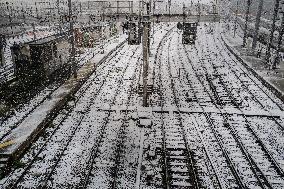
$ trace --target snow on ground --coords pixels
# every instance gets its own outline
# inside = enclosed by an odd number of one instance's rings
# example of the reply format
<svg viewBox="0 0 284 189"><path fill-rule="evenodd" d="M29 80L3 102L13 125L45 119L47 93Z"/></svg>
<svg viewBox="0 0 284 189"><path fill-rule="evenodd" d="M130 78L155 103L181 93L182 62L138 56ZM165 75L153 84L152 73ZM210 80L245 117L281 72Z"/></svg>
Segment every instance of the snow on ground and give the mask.
<svg viewBox="0 0 284 189"><path fill-rule="evenodd" d="M34 111L37 107L41 105L44 100L49 96L57 89L61 86L57 84L56 85L52 84L51 85L47 87L44 89L32 99L28 102L26 104L22 104L18 107L17 107L13 113L8 119L1 121L1 123L0 138L1 138L13 129L19 124L21 123L26 116ZM94 56L99 54L101 50L98 46L97 48L85 48L86 52L80 55L77 59L77 60L81 62L78 64L78 69L91 60ZM117 43L113 43L118 40L116 39L118 38L114 37L110 39L105 43L104 48L111 49L113 49L116 44ZM125 35L120 35L122 42L126 37Z"/></svg>
<svg viewBox="0 0 284 189"><path fill-rule="evenodd" d="M88 188L147 188L173 188L197 183L203 188L262 188L263 184L273 188L284 188L284 181L279 172L284 170L283 147L283 117L274 116L274 110L283 114L284 104L254 76L227 50L219 36L221 26L217 24L199 25L198 30L198 37L195 45L181 45L182 34L175 28L173 30L162 24L158 24L154 38L155 42L151 48L153 55L150 59L150 74L153 80L154 89L150 97L149 119L152 124L149 128L138 128L138 110L143 99L137 93L137 85L141 80L142 67L141 46L130 46L126 44L113 55L107 59L76 93L73 101L69 102L46 132L44 136L37 140L21 160L26 165L21 169L16 169L7 177L1 181L4 187L14 183L16 187L25 188L44 186L51 188L69 188L81 186ZM267 183L260 181L259 177L266 179ZM27 173L20 177L25 168ZM157 60L154 59L157 51Z"/></svg>

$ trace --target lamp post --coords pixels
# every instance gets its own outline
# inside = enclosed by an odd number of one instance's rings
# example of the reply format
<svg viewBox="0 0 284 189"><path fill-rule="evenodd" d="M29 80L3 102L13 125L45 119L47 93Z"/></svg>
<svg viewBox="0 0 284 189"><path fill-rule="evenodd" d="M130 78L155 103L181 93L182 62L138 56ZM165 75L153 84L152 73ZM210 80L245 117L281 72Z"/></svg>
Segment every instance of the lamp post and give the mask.
<svg viewBox="0 0 284 189"><path fill-rule="evenodd" d="M247 37L247 33L248 23L250 10L251 2L251 0L247 0L247 7L246 14L245 27L244 32L243 43L243 47L247 46L246 45Z"/></svg>
<svg viewBox="0 0 284 189"><path fill-rule="evenodd" d="M236 34L237 24L237 19L239 8L239 1L237 1L237 8L235 17L234 28L234 38Z"/></svg>
<svg viewBox="0 0 284 189"><path fill-rule="evenodd" d="M277 64L280 62L280 53L282 41L284 32L284 12L282 9L279 13L283 14L282 15L282 18L281 25L279 33L277 46L276 51L276 57L273 63L272 68L272 69L276 69ZM284 4L284 2L281 3Z"/></svg>
<svg viewBox="0 0 284 189"><path fill-rule="evenodd" d="M6 40L4 35L0 35L0 66L4 66L4 60L5 62L4 57L4 48L6 45Z"/></svg>
<svg viewBox="0 0 284 189"><path fill-rule="evenodd" d="M258 35L260 26L260 22L263 6L263 2L265 1L261 0L260 0L259 4L258 11L256 19L255 28L255 32L253 40L252 49L255 50L257 43L258 39Z"/></svg>
<svg viewBox="0 0 284 189"><path fill-rule="evenodd" d="M274 8L273 21L271 30L270 37L267 47L265 60L267 64L269 64L269 60L271 56L271 49L273 41L275 29L276 27L276 21L279 9L280 4L280 0L276 0Z"/></svg>
<svg viewBox="0 0 284 189"><path fill-rule="evenodd" d="M74 26L74 21L76 18L76 16L73 16L72 13L72 3L71 1L73 0L68 0L68 4L69 12L68 16L66 16L67 21L69 21L69 30L70 34L71 48L71 57L72 67L72 71L74 75L74 78L78 79L77 78L77 67L75 61L75 49L74 32L73 34Z"/></svg>
<svg viewBox="0 0 284 189"><path fill-rule="evenodd" d="M11 6L9 10L9 2L6 2L7 7L7 11L9 15L8 14L9 18L10 24L12 23L12 19L10 9L11 11Z"/></svg>
<svg viewBox="0 0 284 189"><path fill-rule="evenodd" d="M103 5L103 9L102 18L101 33L101 42L100 51L101 49L100 53L103 54L104 54L104 44L105 40L104 42L105 38L104 40L105 36L104 34L105 20L105 12L106 6L104 2Z"/></svg>
<svg viewBox="0 0 284 189"><path fill-rule="evenodd" d="M168 0L168 5L169 19L169 24L171 20L170 16L171 10L171 0Z"/></svg>

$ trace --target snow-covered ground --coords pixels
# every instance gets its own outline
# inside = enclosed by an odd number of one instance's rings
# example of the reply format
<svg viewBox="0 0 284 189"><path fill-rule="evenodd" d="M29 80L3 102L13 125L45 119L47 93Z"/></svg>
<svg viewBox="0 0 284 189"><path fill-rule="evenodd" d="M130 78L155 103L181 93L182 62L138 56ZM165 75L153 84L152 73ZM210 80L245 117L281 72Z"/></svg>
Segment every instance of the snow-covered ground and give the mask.
<svg viewBox="0 0 284 189"><path fill-rule="evenodd" d="M76 93L73 100L68 103L45 132L31 147L21 160L23 167L14 169L8 176L1 180L2 188L36 188L40 187L55 188L163 188L187 188L191 185L197 185L202 188L284 188L283 172L284 166L283 150L284 104L232 55L224 45L220 37L221 24L201 24L198 28L198 36L195 46L182 44L182 35L173 24L168 27L163 24L157 24L154 43L151 45L150 74L153 79L153 90L149 97L149 108L141 108L142 98L138 93L138 84L141 80L142 70L142 47L125 45L107 59ZM143 110L151 113L142 119L151 123L149 128L141 126L139 115Z"/></svg>
<svg viewBox="0 0 284 189"><path fill-rule="evenodd" d="M38 94L33 98L31 100L24 104L20 104L19 107L16 107L12 115L8 116L8 118L4 119L5 118L4 116L1 120L0 118L1 124L0 137L1 139L8 133L13 129L17 127L23 120L39 106L57 89L62 85L58 84L52 84L44 89ZM83 49L85 52L76 58L79 63L78 65L78 69L88 62L89 61L96 55L100 54L101 50L99 46L94 48L85 48ZM113 46L117 40L119 39L115 36L110 39L104 44L104 48L114 48ZM126 35L120 35L121 40L125 40L126 39Z"/></svg>

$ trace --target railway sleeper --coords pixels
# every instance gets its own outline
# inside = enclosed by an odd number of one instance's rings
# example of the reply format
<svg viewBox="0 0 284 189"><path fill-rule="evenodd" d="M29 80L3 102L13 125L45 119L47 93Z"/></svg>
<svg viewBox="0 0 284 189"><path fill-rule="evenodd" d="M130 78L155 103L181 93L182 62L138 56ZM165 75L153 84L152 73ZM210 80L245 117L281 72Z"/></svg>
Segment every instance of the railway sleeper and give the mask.
<svg viewBox="0 0 284 189"><path fill-rule="evenodd" d="M195 188L189 181L180 179L173 179L172 181L171 179L171 184L172 188L179 189L184 189Z"/></svg>
<svg viewBox="0 0 284 189"><path fill-rule="evenodd" d="M169 171L168 169L169 174L170 174L174 177L186 177L188 178L190 173L189 172L186 166L188 166L185 163L183 164L181 164L177 166L169 166Z"/></svg>
<svg viewBox="0 0 284 189"><path fill-rule="evenodd" d="M180 148L175 148L177 149L173 148L170 148L172 149L167 148L167 154L171 156L175 156L175 155L179 156L183 155L181 156L185 156L186 152L184 151L187 149L183 148L184 149Z"/></svg>
<svg viewBox="0 0 284 189"><path fill-rule="evenodd" d="M0 154L0 178L6 174L6 173L10 168L11 165L12 167L12 161L11 163L12 156L9 154Z"/></svg>

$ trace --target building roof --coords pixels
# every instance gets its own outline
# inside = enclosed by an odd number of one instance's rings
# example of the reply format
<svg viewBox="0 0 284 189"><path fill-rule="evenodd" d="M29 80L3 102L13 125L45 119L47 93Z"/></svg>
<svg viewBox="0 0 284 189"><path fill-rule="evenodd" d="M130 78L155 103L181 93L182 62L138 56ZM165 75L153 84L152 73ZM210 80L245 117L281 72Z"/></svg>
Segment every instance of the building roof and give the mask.
<svg viewBox="0 0 284 189"><path fill-rule="evenodd" d="M29 45L42 45L55 41L61 40L65 38L67 38L67 36L65 35L51 35L53 36L49 36L35 41L29 43Z"/></svg>

